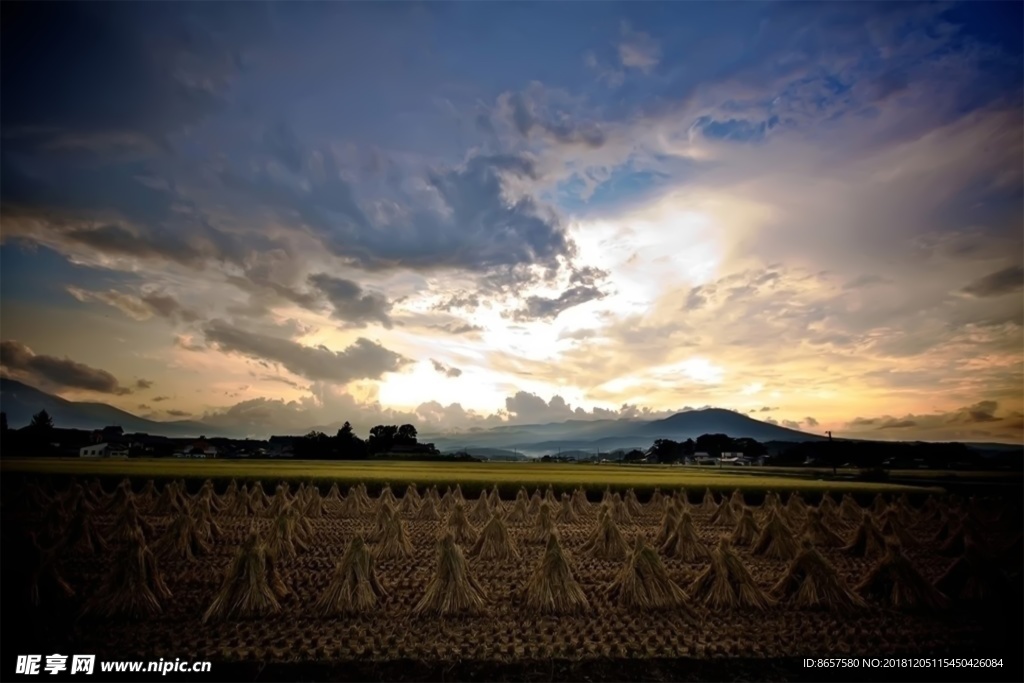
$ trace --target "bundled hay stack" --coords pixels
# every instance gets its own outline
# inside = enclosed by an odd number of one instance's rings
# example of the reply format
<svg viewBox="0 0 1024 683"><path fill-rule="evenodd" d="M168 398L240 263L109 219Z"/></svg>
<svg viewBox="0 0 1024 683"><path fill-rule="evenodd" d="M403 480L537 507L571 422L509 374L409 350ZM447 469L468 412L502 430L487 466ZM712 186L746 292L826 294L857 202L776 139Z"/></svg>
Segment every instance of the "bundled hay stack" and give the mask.
<svg viewBox="0 0 1024 683"><path fill-rule="evenodd" d="M876 517L880 517L888 508L888 503L883 494L879 493L874 497L871 507L871 511Z"/></svg>
<svg viewBox="0 0 1024 683"><path fill-rule="evenodd" d="M471 545L475 542L477 535L476 531L469 521L467 517L464 504L458 501L454 506L448 518L446 525L447 533L451 534L457 543Z"/></svg>
<svg viewBox="0 0 1024 683"><path fill-rule="evenodd" d="M207 537L199 528L193 515L188 513L183 513L176 518L153 547L154 554L159 557L179 557L192 560L199 556L210 554L212 548Z"/></svg>
<svg viewBox="0 0 1024 683"><path fill-rule="evenodd" d="M916 547L920 543L906 527L905 522L900 518L896 508L890 507L882 516L878 524L880 532L885 536L893 537L898 540L901 545L906 548Z"/></svg>
<svg viewBox="0 0 1024 683"><path fill-rule="evenodd" d="M418 521L439 521L441 517L439 512L432 497L428 496L423 498L415 517Z"/></svg>
<svg viewBox="0 0 1024 683"><path fill-rule="evenodd" d="M457 545L452 534L448 533L438 543L436 572L428 584L424 595L412 610L414 614L433 614L441 617L456 614L481 614L485 608L486 595L480 583L471 575L461 548Z"/></svg>
<svg viewBox="0 0 1024 683"><path fill-rule="evenodd" d="M490 519L492 512L490 504L490 499L486 490L482 490L480 495L470 511L469 516L470 520L476 524L484 524Z"/></svg>
<svg viewBox="0 0 1024 683"><path fill-rule="evenodd" d="M202 618L202 624L212 621L249 618L266 616L280 611L280 605L268 579L268 560L266 551L254 529L246 539L226 572L221 588Z"/></svg>
<svg viewBox="0 0 1024 683"><path fill-rule="evenodd" d="M778 560L790 560L795 558L799 549L796 537L779 512L772 510L765 524L752 548L752 553L755 555Z"/></svg>
<svg viewBox="0 0 1024 683"><path fill-rule="evenodd" d="M551 511L550 505L546 501L541 503L537 516L529 533L528 538L530 542L541 544L546 544L550 536L558 534Z"/></svg>
<svg viewBox="0 0 1024 683"><path fill-rule="evenodd" d="M408 516L413 516L420 507L421 499L415 484L409 484L398 507L399 513Z"/></svg>
<svg viewBox="0 0 1024 683"><path fill-rule="evenodd" d="M558 499L551 485L549 485L546 490L544 496L543 502L546 502L553 509L558 503Z"/></svg>
<svg viewBox="0 0 1024 683"><path fill-rule="evenodd" d="M70 598L74 596L75 592L60 573L57 560L63 549L59 546L45 549L40 545L36 536L33 532L28 532L18 537L24 552L18 552L19 564L29 567L28 584L29 598L32 605L39 606L44 602L43 597L47 596L47 603L50 595L57 594Z"/></svg>
<svg viewBox="0 0 1024 683"><path fill-rule="evenodd" d="M152 514L160 516L173 516L181 513L184 502L178 493L178 484L172 481L165 484L161 493L152 509Z"/></svg>
<svg viewBox="0 0 1024 683"><path fill-rule="evenodd" d="M299 552L307 551L309 547L304 533L302 533L297 511L289 505L271 522L266 544L267 555L272 561L277 562L297 556Z"/></svg>
<svg viewBox="0 0 1024 683"><path fill-rule="evenodd" d="M378 506L385 504L385 503L397 509L398 501L394 495L389 484L385 483L378 498Z"/></svg>
<svg viewBox="0 0 1024 683"><path fill-rule="evenodd" d="M502 509L502 505L499 487L496 483L492 488L489 494L489 504L492 512L501 512Z"/></svg>
<svg viewBox="0 0 1024 683"><path fill-rule="evenodd" d="M107 539L108 543L114 544L131 539L137 533L142 534L143 538L152 538L154 532L152 526L143 518L135 504L131 503L123 508L116 520ZM180 514L187 514L187 508L184 508Z"/></svg>
<svg viewBox="0 0 1024 683"><path fill-rule="evenodd" d="M809 507L803 499L800 493L797 491L790 494L785 507L785 513L787 518L792 522L798 522L803 520Z"/></svg>
<svg viewBox="0 0 1024 683"><path fill-rule="evenodd" d="M531 516L529 512L529 503L524 490L520 489L512 509L508 514L506 518L506 522L512 525L524 525L529 522Z"/></svg>
<svg viewBox="0 0 1024 683"><path fill-rule="evenodd" d="M94 555L99 551L107 550L107 544L99 532L89 505L83 501L72 517L60 545L61 552L67 551L89 555Z"/></svg>
<svg viewBox="0 0 1024 683"><path fill-rule="evenodd" d="M264 516L270 518L276 518L281 515L290 502L288 484L283 482L276 487L275 493L268 506L263 512Z"/></svg>
<svg viewBox="0 0 1024 683"><path fill-rule="evenodd" d="M375 543L381 539L391 519L397 516L397 510L389 503L385 501L378 508L375 517L374 528L370 535L370 540Z"/></svg>
<svg viewBox="0 0 1024 683"><path fill-rule="evenodd" d="M581 516L585 516L589 514L591 510L591 507L584 490L577 488L572 495L572 504L576 513Z"/></svg>
<svg viewBox="0 0 1024 683"><path fill-rule="evenodd" d="M643 510L634 490L631 488L627 490L624 500L624 505L627 512L631 517L636 517L642 515Z"/></svg>
<svg viewBox="0 0 1024 683"><path fill-rule="evenodd" d="M862 513L861 521L850 540L841 550L848 555L870 559L884 555L886 544L884 536L874 523L870 513L866 512Z"/></svg>
<svg viewBox="0 0 1024 683"><path fill-rule="evenodd" d="M146 509L152 509L159 497L159 492L153 479L148 479L139 493L137 497L139 503Z"/></svg>
<svg viewBox="0 0 1024 683"><path fill-rule="evenodd" d="M665 497L660 490L660 488L656 487L647 505L648 509L657 512L663 512L665 505Z"/></svg>
<svg viewBox="0 0 1024 683"><path fill-rule="evenodd" d="M986 554L990 554L990 550L978 525L969 518L965 518L955 527L938 549L939 554L953 557L964 554L968 545L973 544Z"/></svg>
<svg viewBox="0 0 1024 683"><path fill-rule="evenodd" d="M333 509L342 504L342 497L338 483L334 481L324 501L326 505L328 505Z"/></svg>
<svg viewBox="0 0 1024 683"><path fill-rule="evenodd" d="M444 495L442 496L438 505L439 511L443 513L449 513L454 505L452 489L448 487Z"/></svg>
<svg viewBox="0 0 1024 683"><path fill-rule="evenodd" d="M207 540L212 541L219 538L223 535L223 531L220 526L215 517L211 500L207 497L200 497L193 503L184 507L195 519L197 527L200 532Z"/></svg>
<svg viewBox="0 0 1024 683"><path fill-rule="evenodd" d="M863 580L855 589L861 595L874 597L891 606L898 609L930 611L939 611L948 607L949 599L923 577L895 543L888 543L884 556L871 568Z"/></svg>
<svg viewBox="0 0 1024 683"><path fill-rule="evenodd" d="M154 616L162 612L161 600L171 599L171 593L164 582L158 569L154 555L146 546L143 536L137 532L128 538L115 556L112 569L99 589L84 606L83 614L96 614L103 617L125 616L131 618L145 618Z"/></svg>
<svg viewBox="0 0 1024 683"><path fill-rule="evenodd" d="M709 520L711 524L723 526L733 526L738 522L741 513L736 508L732 500L724 500L722 504L715 508Z"/></svg>
<svg viewBox="0 0 1024 683"><path fill-rule="evenodd" d="M543 498L538 490L535 490L534 494L531 496L527 510L529 517L532 518L538 514L540 506L543 501Z"/></svg>
<svg viewBox="0 0 1024 683"><path fill-rule="evenodd" d="M933 494L929 494L926 499L919 513L919 518L923 521L932 521L938 518L941 509Z"/></svg>
<svg viewBox="0 0 1024 683"><path fill-rule="evenodd" d="M678 525L680 514L679 507L671 500L665 508L660 524L659 529L654 540L655 545L660 546L664 545L665 543L675 530Z"/></svg>
<svg viewBox="0 0 1024 683"><path fill-rule="evenodd" d="M851 494L845 493L842 498L839 509L840 518L851 524L858 524L863 516L863 509L856 502Z"/></svg>
<svg viewBox="0 0 1024 683"><path fill-rule="evenodd" d="M547 614L571 614L589 610L590 605L578 582L574 578L570 565L564 555L557 535L550 535L540 562L527 583L525 600L527 609L534 613Z"/></svg>
<svg viewBox="0 0 1024 683"><path fill-rule="evenodd" d="M693 599L699 599L712 610L750 607L764 611L774 604L774 600L760 589L753 579L749 571L729 545L728 538L723 536L718 545L712 552L710 565L698 575L691 585L689 592Z"/></svg>
<svg viewBox="0 0 1024 683"><path fill-rule="evenodd" d="M561 499L560 505L555 518L558 523L563 524L574 524L579 521L579 516L572 504L572 500L567 493L563 493Z"/></svg>
<svg viewBox="0 0 1024 683"><path fill-rule="evenodd" d="M361 537L356 537L349 545L341 560L336 565L330 583L314 604L314 611L322 617L351 614L364 613L374 608L380 600L386 597L386 592L380 583L375 573L373 558Z"/></svg>
<svg viewBox="0 0 1024 683"><path fill-rule="evenodd" d="M824 547L833 547L837 548L846 545L846 541L829 527L824 520L824 515L820 509L810 509L808 513L807 521L805 529L805 535L814 545Z"/></svg>
<svg viewBox="0 0 1024 683"><path fill-rule="evenodd" d="M469 552L470 556L485 560L496 560L519 559L520 555L519 551L510 537L506 524L497 514L492 514L491 518L483 528L479 536Z"/></svg>
<svg viewBox="0 0 1024 683"><path fill-rule="evenodd" d="M362 516L367 510L369 506L364 505L357 491L350 489L342 501L339 511L340 516L350 518Z"/></svg>
<svg viewBox="0 0 1024 683"><path fill-rule="evenodd" d="M325 507L324 500L317 486L309 486L306 490L301 508L303 516L307 519L318 519L324 517Z"/></svg>
<svg viewBox="0 0 1024 683"><path fill-rule="evenodd" d="M436 485L433 485L428 488L426 492L425 497L430 499L435 503L435 507L440 506L441 500Z"/></svg>
<svg viewBox="0 0 1024 683"><path fill-rule="evenodd" d="M116 513L130 505L137 507L135 497L129 478L123 478L115 489L113 496L107 502L103 509L105 512ZM45 507L49 505L50 501L44 497L41 507Z"/></svg>
<svg viewBox="0 0 1024 683"><path fill-rule="evenodd" d="M256 481L251 489L249 494L250 498L250 503L249 507L253 514L260 514L269 504L269 499L262 486L261 481Z"/></svg>
<svg viewBox="0 0 1024 683"><path fill-rule="evenodd" d="M848 587L833 565L815 548L809 538L804 538L800 552L790 565L785 574L772 589L772 594L777 598L787 600L790 605L799 608L825 609L842 613L847 613L866 607L866 603Z"/></svg>
<svg viewBox="0 0 1024 683"><path fill-rule="evenodd" d="M689 606L687 594L669 577L666 569L659 556L642 538L637 536L630 558L607 589L609 597L624 607L645 610L656 610L673 609L691 620L695 620L695 614Z"/></svg>
<svg viewBox="0 0 1024 683"><path fill-rule="evenodd" d="M738 546L746 546L752 544L759 536L759 530L753 514L750 508L744 507L730 538L732 544Z"/></svg>
<svg viewBox="0 0 1024 683"><path fill-rule="evenodd" d="M688 510L680 514L675 528L661 547L661 551L668 557L689 562L695 562L710 557L710 553L699 537L693 524L692 518Z"/></svg>
<svg viewBox="0 0 1024 683"><path fill-rule="evenodd" d="M615 561L625 559L628 553L628 547L622 534L612 516L610 508L606 505L602 505L598 517L597 525L591 536L581 549L584 554L595 559Z"/></svg>
<svg viewBox="0 0 1024 683"><path fill-rule="evenodd" d="M931 542L942 544L951 538L959 525L959 522L956 522L947 511L944 510L939 513L939 525L935 532L931 538Z"/></svg>
<svg viewBox="0 0 1024 683"><path fill-rule="evenodd" d="M398 514L394 514L386 521L379 537L379 543L376 549L376 557L383 560L388 559L405 559L413 555L413 549L405 523Z"/></svg>
<svg viewBox="0 0 1024 683"><path fill-rule="evenodd" d="M611 510L613 519L620 524L630 524L633 520L633 516L627 508L621 496L616 492L611 499Z"/></svg>
<svg viewBox="0 0 1024 683"><path fill-rule="evenodd" d="M993 558L989 555L972 540L968 538L965 545L964 554L955 560L935 583L936 588L950 598L964 602L994 603L1004 600L1014 592L1010 581L997 566Z"/></svg>

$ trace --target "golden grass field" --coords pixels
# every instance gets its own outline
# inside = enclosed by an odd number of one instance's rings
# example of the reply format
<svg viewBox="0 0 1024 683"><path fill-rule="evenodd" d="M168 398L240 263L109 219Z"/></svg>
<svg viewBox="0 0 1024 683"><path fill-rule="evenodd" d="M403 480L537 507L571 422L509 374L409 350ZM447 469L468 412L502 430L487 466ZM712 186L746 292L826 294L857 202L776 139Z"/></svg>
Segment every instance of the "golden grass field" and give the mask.
<svg viewBox="0 0 1024 683"><path fill-rule="evenodd" d="M420 485L462 485L471 489L498 484L504 487L552 485L561 489L580 487L591 489L662 489L685 488L693 490L790 491L852 493L917 493L942 492L924 477L920 486L830 479L824 471L804 471L799 468L730 468L726 469L651 465L534 463L470 463L391 461L222 460L201 461L178 459L62 459L4 458L0 463L0 472L93 476L128 476L135 478L261 479L268 483L282 480L351 483L389 483L395 487L414 483Z"/></svg>

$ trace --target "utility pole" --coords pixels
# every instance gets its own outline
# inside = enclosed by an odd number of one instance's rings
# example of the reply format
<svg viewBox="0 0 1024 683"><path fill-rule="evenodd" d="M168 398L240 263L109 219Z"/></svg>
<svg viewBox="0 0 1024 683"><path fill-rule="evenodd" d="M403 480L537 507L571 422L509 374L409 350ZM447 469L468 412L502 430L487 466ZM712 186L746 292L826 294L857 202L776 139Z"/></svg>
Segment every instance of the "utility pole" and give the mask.
<svg viewBox="0 0 1024 683"><path fill-rule="evenodd" d="M836 476L837 474L837 465L836 460L837 460L832 443L832 432L827 430L828 441L829 457L832 462L833 466L833 475Z"/></svg>

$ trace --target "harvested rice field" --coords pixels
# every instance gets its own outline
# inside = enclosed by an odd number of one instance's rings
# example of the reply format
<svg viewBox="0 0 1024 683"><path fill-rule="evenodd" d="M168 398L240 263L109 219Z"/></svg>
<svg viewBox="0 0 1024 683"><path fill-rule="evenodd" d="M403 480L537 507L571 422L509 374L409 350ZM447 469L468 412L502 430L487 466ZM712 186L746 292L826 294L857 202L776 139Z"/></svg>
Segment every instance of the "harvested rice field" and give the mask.
<svg viewBox="0 0 1024 683"><path fill-rule="evenodd" d="M638 497L632 490L522 488L504 498L496 487L465 496L459 486L313 485L302 482L232 481L226 484L125 479L114 488L91 478L52 484L41 479L5 477L2 504L4 625L19 618L19 642L7 652L94 652L99 659L206 660L213 662L213 680L412 679L498 679L821 680L823 674L802 669L803 658L1002 658L1004 667L982 671L934 672L933 680L1012 680L1018 677L1021 607L1021 511L1007 500L881 493L857 499L847 493L728 493L676 488ZM864 672L829 673L829 678L851 680L920 678L920 671Z"/></svg>

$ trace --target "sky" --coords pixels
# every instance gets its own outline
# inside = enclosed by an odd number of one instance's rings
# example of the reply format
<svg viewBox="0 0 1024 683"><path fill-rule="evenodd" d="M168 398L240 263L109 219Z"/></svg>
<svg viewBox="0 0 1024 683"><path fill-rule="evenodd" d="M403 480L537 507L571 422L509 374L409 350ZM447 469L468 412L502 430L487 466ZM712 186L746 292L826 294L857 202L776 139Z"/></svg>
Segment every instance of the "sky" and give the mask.
<svg viewBox="0 0 1024 683"><path fill-rule="evenodd" d="M2 9L0 147L0 364L3 374L72 400L101 401L155 420L191 419L256 435L410 421L425 433L571 419L658 418L689 408L724 407L804 431L862 438L1024 442L1024 163L1022 3L802 2L2 3Z"/></svg>

